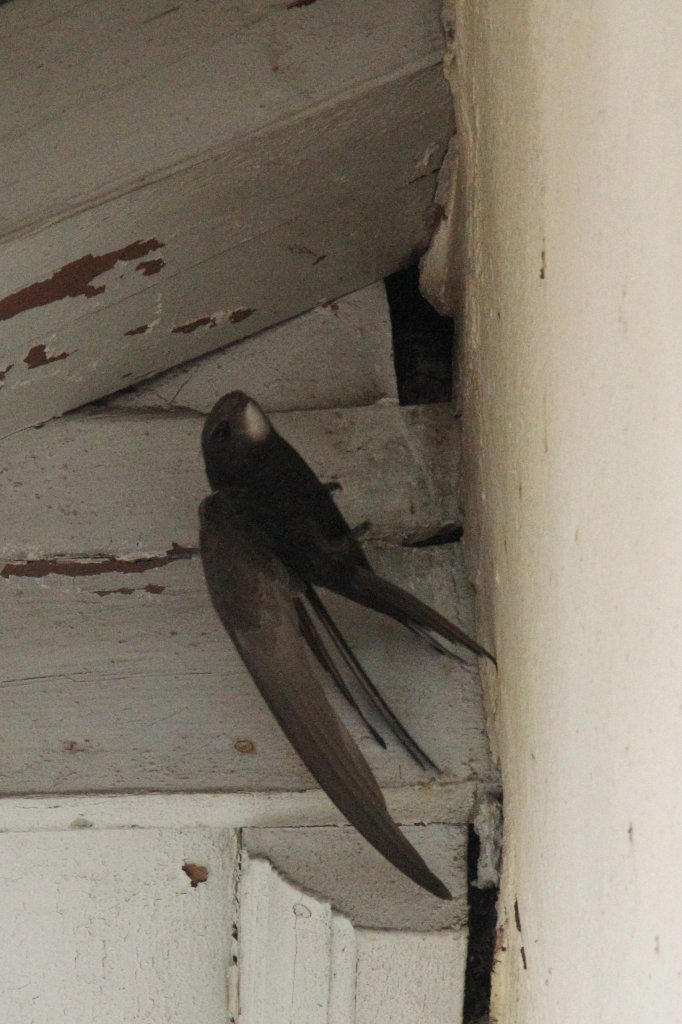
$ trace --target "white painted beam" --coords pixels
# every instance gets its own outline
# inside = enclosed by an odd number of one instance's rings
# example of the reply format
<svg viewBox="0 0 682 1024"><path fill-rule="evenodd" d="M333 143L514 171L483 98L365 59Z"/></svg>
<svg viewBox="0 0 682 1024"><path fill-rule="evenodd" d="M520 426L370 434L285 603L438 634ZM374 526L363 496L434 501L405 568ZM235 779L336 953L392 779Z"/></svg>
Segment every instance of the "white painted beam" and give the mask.
<svg viewBox="0 0 682 1024"><path fill-rule="evenodd" d="M65 1021L108 1020L129 1024L185 1024L189 1019L202 1024L218 1024L228 1019L232 994L227 984L232 942L231 927L235 918L236 846L234 832L133 830L104 832L82 830L36 835L0 835L0 953L3 977L0 993L0 1016L13 1024L61 1024ZM193 864L205 871L205 880L194 887L186 871Z"/></svg>
<svg viewBox="0 0 682 1024"><path fill-rule="evenodd" d="M197 557L134 573L85 576L0 577L6 641L0 678L0 791L4 794L200 790L244 794L255 792L289 794L309 790L314 783L279 730L210 606ZM366 667L407 726L443 769L443 778L433 783L393 741L383 752L347 708L338 704L384 787L425 786L425 793L445 784L462 787L457 820L467 820L476 785L487 789L496 782L487 750L476 663L462 663L435 653L392 621L330 596L329 605ZM434 549L374 549L370 554L378 569L421 594L444 612L466 622L461 599L467 592L460 565L446 546ZM424 793L414 790L407 810L419 820Z"/></svg>
<svg viewBox="0 0 682 1024"><path fill-rule="evenodd" d="M430 895L392 867L350 827L332 827L244 828L243 841L250 857L266 858L281 876L300 889L328 901L358 927L395 930L432 931L447 928L467 929L468 919L467 864L467 827L460 825L429 824L404 826L402 830L453 895L453 901L444 901Z"/></svg>
<svg viewBox="0 0 682 1024"><path fill-rule="evenodd" d="M241 905L240 999L242 1024L371 1024L385 1020L395 1024L457 1024L461 1019L467 943L466 930L451 929L422 933L358 928L350 919L334 911L328 902L311 896L278 875L266 860L246 860Z"/></svg>
<svg viewBox="0 0 682 1024"><path fill-rule="evenodd" d="M384 282L378 282L234 344L157 376L133 389L114 396L107 403L109 408L188 408L207 413L218 398L228 390L242 390L251 395L268 411L282 411L365 406L380 402L399 402L393 360L391 323Z"/></svg>
<svg viewBox="0 0 682 1024"><path fill-rule="evenodd" d="M4 508L0 556L8 560L106 556L121 559L164 556L176 546L197 548L197 506L208 491L199 445L203 417L197 414L105 410L88 416L76 414L0 441L0 476L11 497ZM342 484L335 497L351 524L370 521L369 537L399 540L433 535L455 518L460 429L448 405L410 408L383 407L280 414L272 417L278 429L303 455L324 480ZM0 568L0 578L12 576L13 571Z"/></svg>
<svg viewBox="0 0 682 1024"><path fill-rule="evenodd" d="M432 227L435 178L451 129L449 102L441 70L440 6L435 0L256 4L150 0L56 6L46 0L0 6L3 59L0 72L3 192L0 198L0 252L4 269L0 301L1 433L43 420L248 335L380 278L407 262L428 240Z"/></svg>

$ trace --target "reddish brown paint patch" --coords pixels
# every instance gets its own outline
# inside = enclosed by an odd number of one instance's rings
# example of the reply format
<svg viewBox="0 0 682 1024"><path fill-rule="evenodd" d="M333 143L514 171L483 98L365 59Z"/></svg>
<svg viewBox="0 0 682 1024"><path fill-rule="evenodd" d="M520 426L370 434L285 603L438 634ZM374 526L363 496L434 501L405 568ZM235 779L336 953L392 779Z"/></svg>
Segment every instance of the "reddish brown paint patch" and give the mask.
<svg viewBox="0 0 682 1024"><path fill-rule="evenodd" d="M152 594L160 594L165 590L165 586L149 584L143 588L132 588L126 587L104 590L99 590L94 593L101 597L108 596L112 594L118 594L129 595L138 592L146 592Z"/></svg>
<svg viewBox="0 0 682 1024"><path fill-rule="evenodd" d="M174 543L164 556L144 558L129 561L112 557L91 560L41 559L32 561L6 562L0 574L3 578L18 577L43 578L49 575L58 575L72 577L93 576L117 572L126 574L139 573L164 566L176 560L190 558L197 551Z"/></svg>
<svg viewBox="0 0 682 1024"><path fill-rule="evenodd" d="M205 326L210 327L214 327L216 324L215 318L207 316L177 327L172 330L172 333L177 334L189 334L200 328Z"/></svg>
<svg viewBox="0 0 682 1024"><path fill-rule="evenodd" d="M316 0L291 0L287 5L287 10L289 10L309 6L316 2Z"/></svg>
<svg viewBox="0 0 682 1024"><path fill-rule="evenodd" d="M142 261L134 268L145 276L150 276L160 272L166 264L162 258L157 259L144 261Z"/></svg>
<svg viewBox="0 0 682 1024"><path fill-rule="evenodd" d="M0 371L0 382L5 380L6 377L9 372L13 367L14 364L9 364L4 370Z"/></svg>
<svg viewBox="0 0 682 1024"><path fill-rule="evenodd" d="M39 344L32 347L24 358L24 361L30 370L47 365L51 363L65 359L71 354L66 351L54 356L48 356L46 350L46 345Z"/></svg>
<svg viewBox="0 0 682 1024"><path fill-rule="evenodd" d="M134 336L146 333L148 329L148 324L144 324L132 329L124 332L124 336ZM132 375L129 374L125 376Z"/></svg>
<svg viewBox="0 0 682 1024"><path fill-rule="evenodd" d="M207 881L209 872L207 867L192 863L186 862L182 865L182 869L189 879L192 888L197 888L198 885Z"/></svg>
<svg viewBox="0 0 682 1024"><path fill-rule="evenodd" d="M235 310L230 313L229 318L230 323L235 324L239 323L251 316L256 310L251 308L244 307Z"/></svg>
<svg viewBox="0 0 682 1024"><path fill-rule="evenodd" d="M10 319L20 313L47 305L65 298L82 296L90 298L105 291L105 285L93 286L91 282L105 272L113 268L118 262L137 260L165 246L156 239L136 241L122 248L98 255L88 254L64 266L49 278L35 283L7 296L0 301L0 321Z"/></svg>

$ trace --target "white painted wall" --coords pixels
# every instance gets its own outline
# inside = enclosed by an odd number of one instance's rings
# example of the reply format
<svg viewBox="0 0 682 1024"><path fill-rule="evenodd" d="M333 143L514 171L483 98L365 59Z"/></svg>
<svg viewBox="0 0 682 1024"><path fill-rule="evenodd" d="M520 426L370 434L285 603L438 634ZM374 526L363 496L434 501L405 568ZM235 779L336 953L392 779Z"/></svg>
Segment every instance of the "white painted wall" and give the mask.
<svg viewBox="0 0 682 1024"><path fill-rule="evenodd" d="M497 980L496 1020L529 1024L623 1024L680 1020L682 987L682 322L682 7L677 0L640 4L629 1L454 0L449 6L456 23L454 77L470 228L465 415L469 468L468 536L481 599L482 640L494 637L500 673L489 681L505 784L507 830L503 920Z"/></svg>

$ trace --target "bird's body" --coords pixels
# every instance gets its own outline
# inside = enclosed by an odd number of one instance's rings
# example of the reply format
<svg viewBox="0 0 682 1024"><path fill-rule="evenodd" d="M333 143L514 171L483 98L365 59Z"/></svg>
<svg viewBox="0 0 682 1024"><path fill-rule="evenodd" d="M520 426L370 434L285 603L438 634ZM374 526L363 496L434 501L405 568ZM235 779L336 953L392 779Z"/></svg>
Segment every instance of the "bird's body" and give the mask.
<svg viewBox="0 0 682 1024"><path fill-rule="evenodd" d="M329 650L330 641L352 677L362 687L415 758L424 766L433 765L396 719L340 635L314 588L322 586L387 614L428 638L430 630L487 657L487 652L454 625L407 592L376 575L329 492L298 453L275 430L267 416L250 397L234 391L216 403L204 426L202 445L212 493L201 505L201 551L209 592L219 616L272 711L307 767L346 817L392 863L419 884L441 898L451 897L446 888L432 873L390 817L378 785L357 745L331 706L307 656L307 647L350 698L342 673Z"/></svg>

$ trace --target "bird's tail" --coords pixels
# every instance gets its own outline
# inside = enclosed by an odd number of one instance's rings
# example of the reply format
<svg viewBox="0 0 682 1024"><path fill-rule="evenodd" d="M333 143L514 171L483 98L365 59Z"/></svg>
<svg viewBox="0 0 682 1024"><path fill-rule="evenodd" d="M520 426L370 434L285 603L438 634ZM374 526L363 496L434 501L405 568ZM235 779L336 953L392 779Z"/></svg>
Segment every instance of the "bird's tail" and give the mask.
<svg viewBox="0 0 682 1024"><path fill-rule="evenodd" d="M392 617L412 629L442 652L446 650L423 631L432 631L452 643L463 646L474 653L487 658L496 665L495 657L481 645L453 623L412 594L363 567L358 567L351 581L338 591L346 597L364 606Z"/></svg>

